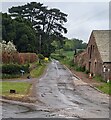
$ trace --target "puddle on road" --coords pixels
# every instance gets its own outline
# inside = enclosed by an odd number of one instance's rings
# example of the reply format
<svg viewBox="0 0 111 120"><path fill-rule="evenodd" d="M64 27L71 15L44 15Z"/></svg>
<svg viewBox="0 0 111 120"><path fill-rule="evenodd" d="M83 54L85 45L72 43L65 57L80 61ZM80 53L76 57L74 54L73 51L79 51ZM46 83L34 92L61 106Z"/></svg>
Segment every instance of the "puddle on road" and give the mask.
<svg viewBox="0 0 111 120"><path fill-rule="evenodd" d="M66 70L66 69L62 67L58 67L59 70Z"/></svg>
<svg viewBox="0 0 111 120"><path fill-rule="evenodd" d="M32 113L37 112L44 112L49 113L51 111L47 109L39 109L33 110L31 109L27 111L19 112L20 113L30 113L34 112Z"/></svg>
<svg viewBox="0 0 111 120"><path fill-rule="evenodd" d="M59 86L66 86L66 83L62 82L57 84Z"/></svg>

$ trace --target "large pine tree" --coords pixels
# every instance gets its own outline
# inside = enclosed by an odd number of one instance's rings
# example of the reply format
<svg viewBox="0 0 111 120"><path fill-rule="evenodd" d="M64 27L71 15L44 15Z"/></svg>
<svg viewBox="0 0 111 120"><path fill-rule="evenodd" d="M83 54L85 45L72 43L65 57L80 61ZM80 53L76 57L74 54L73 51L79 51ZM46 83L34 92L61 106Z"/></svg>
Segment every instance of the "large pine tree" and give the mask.
<svg viewBox="0 0 111 120"><path fill-rule="evenodd" d="M33 2L20 6L14 7L13 7L9 9L10 16L14 19L19 22L18 25L18 29L20 30L16 30L17 34L16 37L19 37L19 43L17 43L16 39L12 37L15 41L15 45L16 43L18 46L18 48L21 52L21 47L23 46L23 51L28 50L32 45L36 46L34 45L38 46L36 47L38 52L44 54L45 56L49 56L52 51L53 53L54 48L51 43L54 41L52 40L58 40L62 41L64 38L62 34L63 33L67 33L67 29L64 27L64 23L67 22L67 14L66 14L62 12L58 9L48 9L48 7L43 5L44 4ZM36 30L35 31L36 35L36 39L35 38L35 34L29 35L26 33L32 33L32 29ZM29 46L27 47L22 45L22 44L26 44ZM27 25L31 27L31 29L26 27L28 26L25 26ZM4 31L3 33L4 35L6 30L4 27ZM9 18L12 22L13 20ZM24 28L21 27L24 26ZM5 39L5 34L4 36ZM36 44L33 43L35 42ZM27 22L28 20L29 22ZM24 25L22 24L26 24ZM36 40L36 42L34 41ZM30 25L29 24L30 22ZM19 29L20 28L22 29Z"/></svg>

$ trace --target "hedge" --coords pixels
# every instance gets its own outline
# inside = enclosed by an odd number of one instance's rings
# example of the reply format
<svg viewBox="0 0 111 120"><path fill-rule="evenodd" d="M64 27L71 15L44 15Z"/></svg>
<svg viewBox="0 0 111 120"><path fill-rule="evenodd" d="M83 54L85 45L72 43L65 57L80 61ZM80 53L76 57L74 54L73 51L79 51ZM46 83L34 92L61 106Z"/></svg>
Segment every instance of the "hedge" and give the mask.
<svg viewBox="0 0 111 120"><path fill-rule="evenodd" d="M21 64L32 63L38 60L36 59L38 58L36 53L20 53L16 52L11 54L9 54L6 52L2 52L2 57L1 55L2 61L5 65L6 64L14 63L15 65L16 63Z"/></svg>
<svg viewBox="0 0 111 120"><path fill-rule="evenodd" d="M20 70L24 70L26 74L27 73L29 72L29 65L28 64L24 65L12 64L3 64L2 67L2 73L5 74L20 74Z"/></svg>

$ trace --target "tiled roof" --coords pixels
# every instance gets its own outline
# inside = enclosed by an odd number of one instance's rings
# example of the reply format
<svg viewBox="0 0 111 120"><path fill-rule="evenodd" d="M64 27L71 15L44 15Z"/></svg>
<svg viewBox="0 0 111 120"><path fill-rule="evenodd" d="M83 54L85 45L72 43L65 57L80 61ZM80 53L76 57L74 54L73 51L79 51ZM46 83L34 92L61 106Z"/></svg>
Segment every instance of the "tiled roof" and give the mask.
<svg viewBox="0 0 111 120"><path fill-rule="evenodd" d="M93 34L95 38L97 45L99 51L103 62L111 62L111 30L93 30Z"/></svg>

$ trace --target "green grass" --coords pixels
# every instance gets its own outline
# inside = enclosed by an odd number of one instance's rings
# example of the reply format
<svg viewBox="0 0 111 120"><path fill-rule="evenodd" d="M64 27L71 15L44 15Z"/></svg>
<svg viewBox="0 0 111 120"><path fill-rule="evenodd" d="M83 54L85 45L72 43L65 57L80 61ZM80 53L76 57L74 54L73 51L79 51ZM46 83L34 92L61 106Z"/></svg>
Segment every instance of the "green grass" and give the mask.
<svg viewBox="0 0 111 120"><path fill-rule="evenodd" d="M96 87L103 92L107 94L111 95L111 83L104 83L103 85L97 86Z"/></svg>
<svg viewBox="0 0 111 120"><path fill-rule="evenodd" d="M74 55L74 52L72 51L62 51L59 53L60 52L53 53L52 52L51 57L58 60L63 64L64 64L69 67L69 68L74 67L73 59Z"/></svg>
<svg viewBox="0 0 111 120"><path fill-rule="evenodd" d="M74 55L74 52L72 51L64 51L63 54L68 58L73 59Z"/></svg>
<svg viewBox="0 0 111 120"><path fill-rule="evenodd" d="M37 62L29 63L31 69L33 66L36 66L38 62L36 61Z"/></svg>
<svg viewBox="0 0 111 120"><path fill-rule="evenodd" d="M99 82L103 82L104 81L102 77L103 76L97 75L94 77L94 81L95 80Z"/></svg>
<svg viewBox="0 0 111 120"><path fill-rule="evenodd" d="M74 52L72 51L63 51L59 52L53 53L52 52L51 57L58 60L64 64L68 64L67 65L71 63L71 60L73 60L74 54Z"/></svg>
<svg viewBox="0 0 111 120"><path fill-rule="evenodd" d="M99 85L100 86L95 86L101 91L104 93L111 95L111 82L108 83L104 82L103 78L101 77L103 76L98 75L94 77L94 81L95 80L103 84Z"/></svg>
<svg viewBox="0 0 111 120"><path fill-rule="evenodd" d="M19 95L24 95L28 94L29 90L29 89L31 86L31 84L30 83L22 82L0 82L0 94L1 92L3 96L6 95L4 96L10 95L10 89L16 90L16 93Z"/></svg>
<svg viewBox="0 0 111 120"><path fill-rule="evenodd" d="M59 52L59 51L55 53L53 53L52 52L51 57L58 60L61 60L65 57L69 59L73 59L74 53L73 51L63 51Z"/></svg>
<svg viewBox="0 0 111 120"><path fill-rule="evenodd" d="M42 64L44 65L39 65L34 69L30 72L31 77L36 78L42 75L45 69L46 65Z"/></svg>

